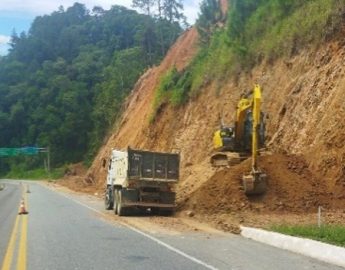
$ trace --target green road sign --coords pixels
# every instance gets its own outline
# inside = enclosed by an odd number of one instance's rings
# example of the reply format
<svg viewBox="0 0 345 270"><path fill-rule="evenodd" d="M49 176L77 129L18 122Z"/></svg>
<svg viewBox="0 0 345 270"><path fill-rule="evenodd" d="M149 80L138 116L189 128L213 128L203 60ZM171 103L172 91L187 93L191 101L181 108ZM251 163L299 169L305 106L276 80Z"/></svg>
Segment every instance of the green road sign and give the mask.
<svg viewBox="0 0 345 270"><path fill-rule="evenodd" d="M37 152L39 152L37 147L22 147L24 148L19 148L19 150L20 154L27 155L35 155L39 153Z"/></svg>
<svg viewBox="0 0 345 270"><path fill-rule="evenodd" d="M0 157L8 156L7 157L22 155L35 155L39 153L39 149L36 147L23 147L21 148L0 148Z"/></svg>

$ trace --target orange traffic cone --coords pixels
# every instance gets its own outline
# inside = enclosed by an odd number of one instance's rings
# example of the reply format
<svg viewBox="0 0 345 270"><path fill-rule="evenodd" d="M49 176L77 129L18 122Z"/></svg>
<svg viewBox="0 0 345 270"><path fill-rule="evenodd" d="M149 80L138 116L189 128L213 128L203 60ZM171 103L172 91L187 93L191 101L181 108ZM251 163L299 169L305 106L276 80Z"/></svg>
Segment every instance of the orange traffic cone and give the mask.
<svg viewBox="0 0 345 270"><path fill-rule="evenodd" d="M25 204L24 200L22 198L20 205L20 210L19 215L25 214L24 215L29 213L26 211Z"/></svg>

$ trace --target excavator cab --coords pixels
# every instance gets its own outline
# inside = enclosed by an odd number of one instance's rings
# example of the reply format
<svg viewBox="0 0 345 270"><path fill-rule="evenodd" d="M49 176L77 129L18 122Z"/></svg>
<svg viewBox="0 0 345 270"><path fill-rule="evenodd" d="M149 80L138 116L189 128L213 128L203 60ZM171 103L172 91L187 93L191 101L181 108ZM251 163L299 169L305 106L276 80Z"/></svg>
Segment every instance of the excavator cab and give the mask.
<svg viewBox="0 0 345 270"><path fill-rule="evenodd" d="M221 126L221 128L215 132L214 137L214 147L219 151L233 151L234 149L235 142L234 131L233 127Z"/></svg>

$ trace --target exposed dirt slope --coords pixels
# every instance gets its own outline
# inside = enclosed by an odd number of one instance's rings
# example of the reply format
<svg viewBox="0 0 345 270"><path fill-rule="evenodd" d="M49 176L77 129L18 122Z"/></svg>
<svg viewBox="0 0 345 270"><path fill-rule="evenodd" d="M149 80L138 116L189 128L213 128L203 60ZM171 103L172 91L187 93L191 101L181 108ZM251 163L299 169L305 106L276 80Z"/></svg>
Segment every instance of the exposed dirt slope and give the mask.
<svg viewBox="0 0 345 270"><path fill-rule="evenodd" d="M157 132L153 133L149 123L149 118L152 112L152 103L154 98L155 90L159 83L160 79L167 71L175 66L179 70L185 68L197 51L198 34L195 28L190 28L179 38L175 44L169 51L160 66L149 69L139 80L128 98L124 107L122 119L116 128L116 132L111 136L99 152L89 171L88 176L94 179L98 184L100 190L104 189L104 182L106 178L106 171L103 165L104 160L108 160L112 148L125 149L129 146L133 148L139 148L157 150L170 150L170 147L164 144L172 139L161 136L157 137Z"/></svg>
<svg viewBox="0 0 345 270"><path fill-rule="evenodd" d="M166 105L158 116L154 124L150 125L149 121L155 89L161 76L174 65L179 69L183 69L196 52L197 32L193 27L183 35L171 49L161 65L147 71L137 83L125 106L122 120L119 124L116 131L101 149L88 173L88 177L94 181L99 191L103 190L106 173L102 161L108 159L111 148L124 149L128 146L145 149L167 151L177 149L181 150L181 180L177 189L179 210L193 210L198 218L211 221L228 230L237 222L264 224L268 216L273 219L275 215L287 213L294 216L303 213L315 213L318 206L322 205L329 211L342 208L345 203L345 135L345 75L343 64L345 59L345 47L340 42L331 42L314 51L305 51L289 60L280 60L272 64L264 64L256 68L249 74L242 74L239 79L234 80L230 78L227 82L206 85L198 98L178 109ZM264 101L263 110L268 113L267 128L270 150L276 154L261 158L261 165L269 176L269 190L263 197L248 199L241 190L240 176L249 169L249 161L228 169L216 170L209 165L209 158L212 152L212 133L219 125L218 114L223 114L227 123L232 122L236 104L242 92L253 87L253 83L260 83L264 89L263 96ZM233 218L234 223L228 221L229 217ZM282 220L280 216L277 221Z"/></svg>

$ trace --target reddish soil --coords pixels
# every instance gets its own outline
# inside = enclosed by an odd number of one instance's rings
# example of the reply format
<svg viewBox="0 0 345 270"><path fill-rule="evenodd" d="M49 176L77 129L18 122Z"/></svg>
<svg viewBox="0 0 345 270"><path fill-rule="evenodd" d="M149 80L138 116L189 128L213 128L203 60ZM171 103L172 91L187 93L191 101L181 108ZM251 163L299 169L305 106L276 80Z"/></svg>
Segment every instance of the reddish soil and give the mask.
<svg viewBox="0 0 345 270"><path fill-rule="evenodd" d="M258 226L265 226L274 223L281 223L283 218L285 222L292 223L297 222L316 222L316 218L309 219L316 214L320 205L327 214L332 213L336 208L339 218L338 223L345 223L342 219L345 215L341 205L345 205L345 199L330 200L334 195L327 191L326 184L321 181L310 172L306 163L302 158L292 155L290 156L278 154L274 154L260 157L260 164L261 168L268 176L268 187L267 191L264 195L256 196L246 196L243 191L242 180L243 174L249 172L251 164L249 159L238 165L227 168L218 169L212 177L201 185L202 186L185 198L180 198L179 205L179 210L188 212L192 211L200 220L209 221L215 225L226 230L234 230L238 224L246 224ZM303 220L303 216L309 217ZM301 216L296 220L296 216Z"/></svg>
<svg viewBox="0 0 345 270"><path fill-rule="evenodd" d="M69 188L69 189L77 191L82 191L86 193L92 194L97 193L95 190L95 183L92 178L88 177L87 172L87 168L81 163L77 163L79 164L72 164L66 168L64 178L60 179L58 183Z"/></svg>

